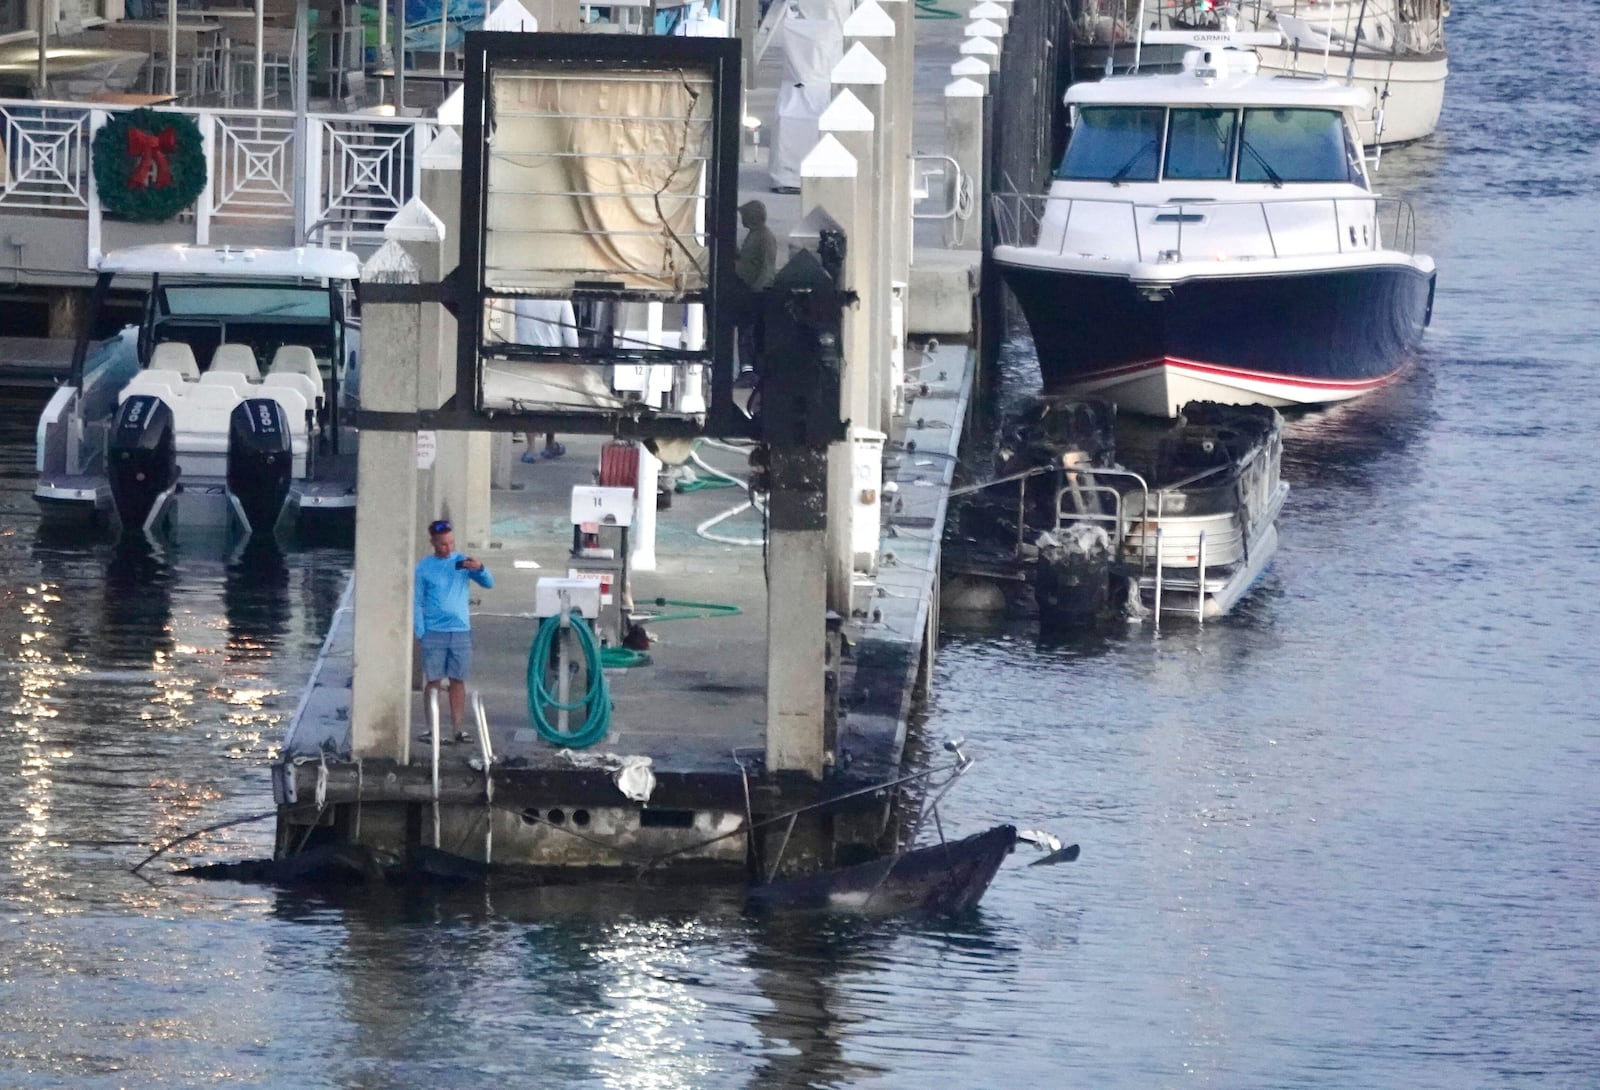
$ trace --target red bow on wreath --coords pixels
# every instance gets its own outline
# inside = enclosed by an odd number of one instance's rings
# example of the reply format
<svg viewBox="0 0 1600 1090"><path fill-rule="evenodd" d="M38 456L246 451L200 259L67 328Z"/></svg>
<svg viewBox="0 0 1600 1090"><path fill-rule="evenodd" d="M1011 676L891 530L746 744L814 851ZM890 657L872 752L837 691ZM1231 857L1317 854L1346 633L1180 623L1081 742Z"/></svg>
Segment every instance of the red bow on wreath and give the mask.
<svg viewBox="0 0 1600 1090"><path fill-rule="evenodd" d="M138 129L129 129L128 134L128 153L137 158L128 181L131 189L142 189L151 183L151 174L154 173L154 187L159 188L171 187L172 179L167 154L175 150L177 145L177 136L173 127L166 127L157 135Z"/></svg>

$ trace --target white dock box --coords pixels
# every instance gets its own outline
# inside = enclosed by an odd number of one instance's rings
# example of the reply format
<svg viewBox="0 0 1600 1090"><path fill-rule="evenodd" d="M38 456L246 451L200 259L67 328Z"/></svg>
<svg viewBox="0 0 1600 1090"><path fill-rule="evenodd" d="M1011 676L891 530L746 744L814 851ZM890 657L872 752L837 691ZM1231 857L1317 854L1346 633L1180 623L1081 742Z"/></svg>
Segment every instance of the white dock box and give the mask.
<svg viewBox="0 0 1600 1090"><path fill-rule="evenodd" d="M630 488L587 486L573 486L571 500L571 523L580 526L590 524L625 527L632 525L634 514L634 490Z"/></svg>
<svg viewBox="0 0 1600 1090"><path fill-rule="evenodd" d="M561 615L563 609L562 598L566 599L566 610L577 608L585 619L594 620L599 617L601 604L601 586L599 580L550 577L542 577L536 583L535 614L542 619Z"/></svg>
<svg viewBox="0 0 1600 1090"><path fill-rule="evenodd" d="M883 450L886 436L883 432L863 428L851 430L852 454L851 543L854 570L873 573L877 567L881 536L881 494L883 482Z"/></svg>

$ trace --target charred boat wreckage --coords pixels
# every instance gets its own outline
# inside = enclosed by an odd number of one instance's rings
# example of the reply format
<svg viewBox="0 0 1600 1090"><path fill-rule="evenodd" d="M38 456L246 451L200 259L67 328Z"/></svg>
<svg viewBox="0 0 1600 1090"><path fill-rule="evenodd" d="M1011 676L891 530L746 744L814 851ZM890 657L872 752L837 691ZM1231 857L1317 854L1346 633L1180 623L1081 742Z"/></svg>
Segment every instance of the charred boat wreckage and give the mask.
<svg viewBox="0 0 1600 1090"><path fill-rule="evenodd" d="M1070 628L1117 616L1135 619L1187 616L1202 621L1227 614L1261 577L1277 549L1276 519L1289 490L1281 479L1282 419L1272 407L1188 402L1175 422L1152 436L1125 436L1121 451L1116 407L1105 401L1046 396L1031 401L1003 431L993 479L961 489L968 497L950 552L944 609L1036 610L1043 629Z"/></svg>
<svg viewBox="0 0 1600 1090"><path fill-rule="evenodd" d="M741 888L745 910L753 914L812 913L880 918L896 916L941 917L960 915L976 908L1008 856L1022 843L1041 853L1028 867L1076 861L1081 849L1048 831L1001 824L957 840L946 837L938 806L975 762L961 737L943 744L949 760L885 783L851 791L793 810L765 816L750 812L739 827L713 835L715 839L743 838L750 847L743 866L668 867L678 850L629 858L619 866L583 869L531 866L495 860L492 847L492 821L485 821L482 858L420 839L401 853L379 851L370 846L326 837L306 841L274 858L188 865L171 871L176 876L333 893L341 890L490 888L511 891L597 882L662 887L686 882L722 890ZM893 797L903 825L891 820L888 849L860 859L837 858L832 866L796 875L783 865L796 819L809 811L828 811L856 796ZM491 753L485 783L501 783L500 802L491 786L484 794L486 810L516 808L505 801L520 771L498 765ZM135 874L169 851L217 829L270 817L265 814L220 823L169 841L133 868ZM757 851L760 830L780 830L775 853Z"/></svg>

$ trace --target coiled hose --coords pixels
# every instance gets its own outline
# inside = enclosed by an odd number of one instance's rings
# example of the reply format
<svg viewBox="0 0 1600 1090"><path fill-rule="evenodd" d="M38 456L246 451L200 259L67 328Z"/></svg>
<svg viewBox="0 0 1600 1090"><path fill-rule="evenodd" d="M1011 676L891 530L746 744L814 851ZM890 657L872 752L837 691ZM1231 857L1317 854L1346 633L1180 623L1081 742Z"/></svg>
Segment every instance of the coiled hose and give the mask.
<svg viewBox="0 0 1600 1090"><path fill-rule="evenodd" d="M545 679L552 652L562 627L560 615L546 618L541 622L530 648L527 673L528 703L530 718L540 736L553 744L571 748L586 748L603 740L608 732L611 720L611 700L603 669L600 644L592 628L579 612L575 610L570 614L571 628L576 634L586 669L587 685L585 692L575 700L563 704L547 686ZM547 716L547 711L576 712L587 708L587 715L582 725L570 733L563 733Z"/></svg>

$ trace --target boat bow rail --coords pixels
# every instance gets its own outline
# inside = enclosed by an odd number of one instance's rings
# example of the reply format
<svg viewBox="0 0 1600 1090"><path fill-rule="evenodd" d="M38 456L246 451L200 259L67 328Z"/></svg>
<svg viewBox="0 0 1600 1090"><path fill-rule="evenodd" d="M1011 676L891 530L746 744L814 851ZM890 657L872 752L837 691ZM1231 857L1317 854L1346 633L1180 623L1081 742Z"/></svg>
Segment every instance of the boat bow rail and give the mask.
<svg viewBox="0 0 1600 1090"><path fill-rule="evenodd" d="M1177 198L1159 202L1036 194L1003 193L992 196L996 248L1012 248L1012 254L996 254L1002 261L1019 262L1019 250L1031 251L1029 256L1149 264L1274 259L1387 252L1411 257L1415 255L1416 232L1415 213L1406 199L1386 197L1315 197L1252 201Z"/></svg>

